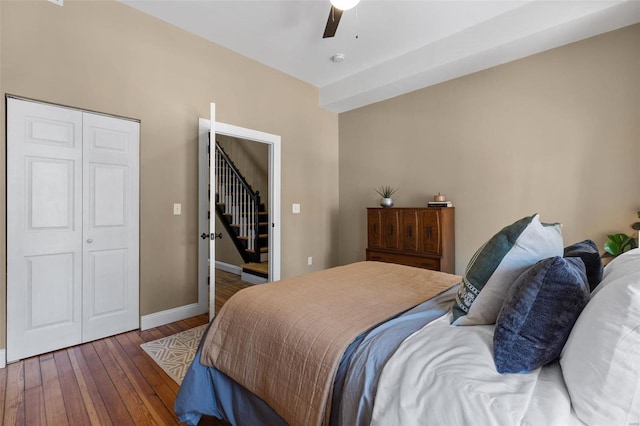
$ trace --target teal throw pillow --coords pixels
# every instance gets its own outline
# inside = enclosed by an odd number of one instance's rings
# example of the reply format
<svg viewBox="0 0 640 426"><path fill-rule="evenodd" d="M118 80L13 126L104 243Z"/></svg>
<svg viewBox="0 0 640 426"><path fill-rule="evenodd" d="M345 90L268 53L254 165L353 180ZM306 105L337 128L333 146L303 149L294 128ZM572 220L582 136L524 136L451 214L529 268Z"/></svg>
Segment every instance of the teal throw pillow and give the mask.
<svg viewBox="0 0 640 426"><path fill-rule="evenodd" d="M495 323L507 291L518 276L528 268L544 258L563 255L563 242L560 224L541 224L538 213L532 216L523 218L504 228L494 236L477 251L467 266L455 301L453 305L451 323L455 325L475 325Z"/></svg>

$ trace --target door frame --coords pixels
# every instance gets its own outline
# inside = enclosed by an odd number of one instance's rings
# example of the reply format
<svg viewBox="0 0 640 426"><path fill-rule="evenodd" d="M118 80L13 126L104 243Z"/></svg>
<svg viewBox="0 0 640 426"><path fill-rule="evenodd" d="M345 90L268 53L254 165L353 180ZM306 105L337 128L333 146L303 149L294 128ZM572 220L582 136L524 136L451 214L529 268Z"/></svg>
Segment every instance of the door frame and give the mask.
<svg viewBox="0 0 640 426"><path fill-rule="evenodd" d="M209 166L209 181L212 188L215 181L215 169L211 169L209 162L210 156L202 147L206 147L209 140L209 132L265 144L269 144L269 187L268 212L271 225L268 239L269 267L269 281L276 281L280 279L281 273L281 229L280 225L281 215L281 137L276 135L215 121L215 104L211 104L211 119L199 118L200 170L204 170L204 167ZM199 250L198 295L198 302L201 306L207 304L207 293L209 293L209 314L210 320L215 314L215 240L209 240L209 254L205 256L204 250ZM208 210L205 209L206 200L199 200L199 233L208 228L210 233L215 233L215 196L209 198ZM208 221L205 211L212 212ZM210 286L207 285L208 278L210 278ZM214 260L211 265L209 259Z"/></svg>

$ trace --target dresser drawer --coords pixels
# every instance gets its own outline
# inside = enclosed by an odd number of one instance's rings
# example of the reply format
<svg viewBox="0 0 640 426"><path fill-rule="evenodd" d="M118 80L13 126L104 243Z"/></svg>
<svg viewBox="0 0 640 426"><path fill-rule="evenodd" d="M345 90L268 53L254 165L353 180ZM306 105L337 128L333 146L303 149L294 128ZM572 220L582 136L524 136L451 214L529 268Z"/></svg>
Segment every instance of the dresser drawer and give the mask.
<svg viewBox="0 0 640 426"><path fill-rule="evenodd" d="M368 260L402 264L427 269L451 273L455 271L454 224L454 208L406 207L394 208L367 208L367 247L366 256Z"/></svg>
<svg viewBox="0 0 640 426"><path fill-rule="evenodd" d="M433 258L392 253L377 251L368 249L366 253L366 260L400 264L427 269L439 271L440 269L440 258Z"/></svg>

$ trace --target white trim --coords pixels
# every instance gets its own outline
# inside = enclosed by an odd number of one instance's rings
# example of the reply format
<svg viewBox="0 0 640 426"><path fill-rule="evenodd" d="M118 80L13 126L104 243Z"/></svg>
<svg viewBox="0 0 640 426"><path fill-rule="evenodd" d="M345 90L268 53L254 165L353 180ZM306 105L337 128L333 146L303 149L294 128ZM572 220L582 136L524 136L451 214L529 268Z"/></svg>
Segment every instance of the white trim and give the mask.
<svg viewBox="0 0 640 426"><path fill-rule="evenodd" d="M215 196L216 168L211 166L215 158L214 152L215 146L215 135L217 130L216 115L216 107L215 103L210 103L210 114L208 138L210 139L209 156L208 154L209 168L209 195L208 199L209 205L208 211L209 223L209 232L215 234L216 230L215 223L216 212L215 207ZM208 265L209 272L208 289L209 319L212 320L216 313L215 310L215 268L211 268L211 260L215 260L215 238L209 240Z"/></svg>
<svg viewBox="0 0 640 426"><path fill-rule="evenodd" d="M215 261L215 268L218 269L237 275L241 275L242 273L242 269L240 266L234 265L219 261Z"/></svg>
<svg viewBox="0 0 640 426"><path fill-rule="evenodd" d="M209 139L210 120L199 118L199 162L198 166L199 170L198 221L198 282L198 303L205 311L208 309L209 285L209 239L201 239L200 234L208 234L215 231L209 229L209 219L207 213L210 209L207 189L209 185L202 185L200 179L208 179L210 165L207 150ZM215 295L215 274L213 277L214 286L212 291Z"/></svg>
<svg viewBox="0 0 640 426"><path fill-rule="evenodd" d="M140 329L145 330L178 321L188 318L206 313L207 309L205 304L204 309L200 303L195 303L183 306L162 311L140 317Z"/></svg>
<svg viewBox="0 0 640 426"><path fill-rule="evenodd" d="M6 364L6 350L4 349L0 349L0 369L1 369L5 368Z"/></svg>
<svg viewBox="0 0 640 426"><path fill-rule="evenodd" d="M260 277L246 272L242 272L241 275L241 280L247 283L254 285L260 284L264 284L269 282L266 278Z"/></svg>
<svg viewBox="0 0 640 426"><path fill-rule="evenodd" d="M281 140L280 136L215 121L215 103L210 103L210 120L199 118L199 139L208 138L209 132L262 143L269 144L269 201L268 209L271 226L269 230L269 281L275 281L280 280L281 272L281 232L280 228L281 212L280 202L281 198ZM209 315L211 319L215 314L215 270L211 270L208 275L210 283L208 286L203 272L199 272L198 287L198 305L207 307L207 294L209 301ZM215 241L210 239L208 258L215 260ZM215 170L210 170L210 188L214 187L215 177ZM209 224L209 233L215 233L215 221L211 220ZM215 216L215 206L209 206L209 210ZM205 265L204 260L200 259L199 264ZM208 270L210 266L209 259L206 264ZM204 225L199 232L204 232ZM201 146L204 141L199 141Z"/></svg>
<svg viewBox="0 0 640 426"><path fill-rule="evenodd" d="M45 105L61 107L62 108L84 112L107 117L141 123L141 120L129 117L106 113L98 111L80 108L67 105L34 99L10 94L6 94L6 99L12 99Z"/></svg>
<svg viewBox="0 0 640 426"><path fill-rule="evenodd" d="M281 194L281 137L276 135L223 123L215 122L215 133L253 141L261 143L265 143L269 145L269 216L272 225L269 231L269 281L275 281L280 280L281 272L281 228L280 224L281 216L281 208L280 204Z"/></svg>

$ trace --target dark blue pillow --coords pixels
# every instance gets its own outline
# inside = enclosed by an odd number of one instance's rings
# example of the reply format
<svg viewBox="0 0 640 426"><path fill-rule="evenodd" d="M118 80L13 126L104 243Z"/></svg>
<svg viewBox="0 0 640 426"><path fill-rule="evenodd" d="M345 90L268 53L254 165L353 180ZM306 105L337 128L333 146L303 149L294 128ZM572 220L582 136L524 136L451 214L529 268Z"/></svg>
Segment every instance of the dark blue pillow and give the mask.
<svg viewBox="0 0 640 426"><path fill-rule="evenodd" d="M563 258L559 256L541 260L518 277L509 290L496 322L493 341L494 345L494 360L498 373L514 373L530 371L547 364L558 358L573 326L579 315L589 300L590 292L583 261L577 257Z"/></svg>
<svg viewBox="0 0 640 426"><path fill-rule="evenodd" d="M600 254L597 245L591 240L587 240L570 245L564 249L564 257L580 257L584 262L586 269L586 274L591 292L599 284L602 279L603 273L603 266Z"/></svg>

